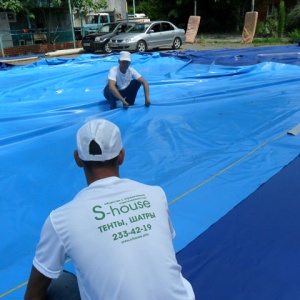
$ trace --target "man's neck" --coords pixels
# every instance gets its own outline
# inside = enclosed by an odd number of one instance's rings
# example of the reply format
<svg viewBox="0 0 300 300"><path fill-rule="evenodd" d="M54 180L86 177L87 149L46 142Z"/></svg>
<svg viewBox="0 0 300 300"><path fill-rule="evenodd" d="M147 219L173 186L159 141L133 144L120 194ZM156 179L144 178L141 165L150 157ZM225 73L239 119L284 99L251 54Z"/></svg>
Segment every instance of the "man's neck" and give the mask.
<svg viewBox="0 0 300 300"><path fill-rule="evenodd" d="M89 185L94 182L96 181L110 177L119 177L119 171L114 169L106 168L102 168L100 169L88 170L85 172L86 176L87 184Z"/></svg>
<svg viewBox="0 0 300 300"><path fill-rule="evenodd" d="M120 66L119 65L119 69L122 74L125 74L128 68L123 68Z"/></svg>

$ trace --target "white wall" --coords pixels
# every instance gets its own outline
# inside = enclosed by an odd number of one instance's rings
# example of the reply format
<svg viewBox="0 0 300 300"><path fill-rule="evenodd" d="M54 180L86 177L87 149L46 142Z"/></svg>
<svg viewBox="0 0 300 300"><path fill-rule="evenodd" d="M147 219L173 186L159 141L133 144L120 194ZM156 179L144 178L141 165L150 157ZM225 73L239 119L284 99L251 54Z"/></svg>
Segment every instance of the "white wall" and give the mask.
<svg viewBox="0 0 300 300"><path fill-rule="evenodd" d="M4 34L2 36L2 43L4 48L11 47L13 46L13 44L10 32L10 27L8 17L6 12L0 12L0 34Z"/></svg>
<svg viewBox="0 0 300 300"><path fill-rule="evenodd" d="M111 11L115 10L116 12L121 14L121 18L126 19L126 0L107 0L107 4L108 6L107 10L110 11Z"/></svg>

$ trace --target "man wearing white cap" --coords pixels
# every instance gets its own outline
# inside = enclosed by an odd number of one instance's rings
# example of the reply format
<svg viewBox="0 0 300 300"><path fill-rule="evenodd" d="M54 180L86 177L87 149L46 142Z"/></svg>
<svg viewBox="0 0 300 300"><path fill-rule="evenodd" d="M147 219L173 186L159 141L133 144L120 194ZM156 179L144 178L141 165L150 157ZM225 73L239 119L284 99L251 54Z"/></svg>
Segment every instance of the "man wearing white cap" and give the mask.
<svg viewBox="0 0 300 300"><path fill-rule="evenodd" d="M119 62L119 66L115 66L110 69L108 76L108 82L103 91L105 98L109 101L110 105L110 109L116 109L116 101L120 100L123 104L123 106L126 110L130 105L134 105L137 93L142 84L144 89L145 102L145 106L149 107L151 103L149 96L149 86L146 80L134 69L130 67L131 59L131 54L126 51L121 51L120 54L118 62Z"/></svg>
<svg viewBox="0 0 300 300"><path fill-rule="evenodd" d="M77 136L77 149L74 153L75 160L78 166L83 168L88 186L79 192L72 201L53 211L45 222L33 262L32 272L29 280L25 299L49 299L70 299L74 300L78 299L76 291L70 282L66 283L66 273L62 273L63 264L67 257L71 258L75 266L81 300L89 299L94 300L190 300L195 299L194 293L190 283L181 275L181 267L177 262L172 240L175 235L169 216L168 205L164 191L159 186L151 186L127 179L120 179L119 174L119 167L123 162L125 153L119 128L111 122L101 119L97 119L89 122L79 129Z"/></svg>

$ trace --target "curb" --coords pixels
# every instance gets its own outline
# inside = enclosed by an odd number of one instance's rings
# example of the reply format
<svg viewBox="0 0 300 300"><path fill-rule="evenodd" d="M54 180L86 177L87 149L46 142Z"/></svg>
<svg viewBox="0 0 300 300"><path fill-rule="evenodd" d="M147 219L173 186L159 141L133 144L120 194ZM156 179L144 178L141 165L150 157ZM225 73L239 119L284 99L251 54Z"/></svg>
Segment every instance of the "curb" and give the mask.
<svg viewBox="0 0 300 300"><path fill-rule="evenodd" d="M55 56L61 56L73 54L78 54L86 52L82 49L84 48L74 48L76 49L72 49L58 50L53 52L49 52L45 53L45 56L53 57L53 56L57 57Z"/></svg>

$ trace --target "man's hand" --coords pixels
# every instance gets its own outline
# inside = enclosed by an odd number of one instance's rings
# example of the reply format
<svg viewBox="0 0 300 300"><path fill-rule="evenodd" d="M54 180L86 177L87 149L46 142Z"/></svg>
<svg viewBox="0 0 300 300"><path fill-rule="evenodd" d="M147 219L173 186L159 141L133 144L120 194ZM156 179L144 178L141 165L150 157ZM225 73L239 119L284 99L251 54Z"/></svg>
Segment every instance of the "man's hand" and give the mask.
<svg viewBox="0 0 300 300"><path fill-rule="evenodd" d="M148 107L152 104L151 103L149 99L148 98L145 102L145 106Z"/></svg>
<svg viewBox="0 0 300 300"><path fill-rule="evenodd" d="M124 101L123 103L123 107L124 109L128 109L129 105L128 102Z"/></svg>

